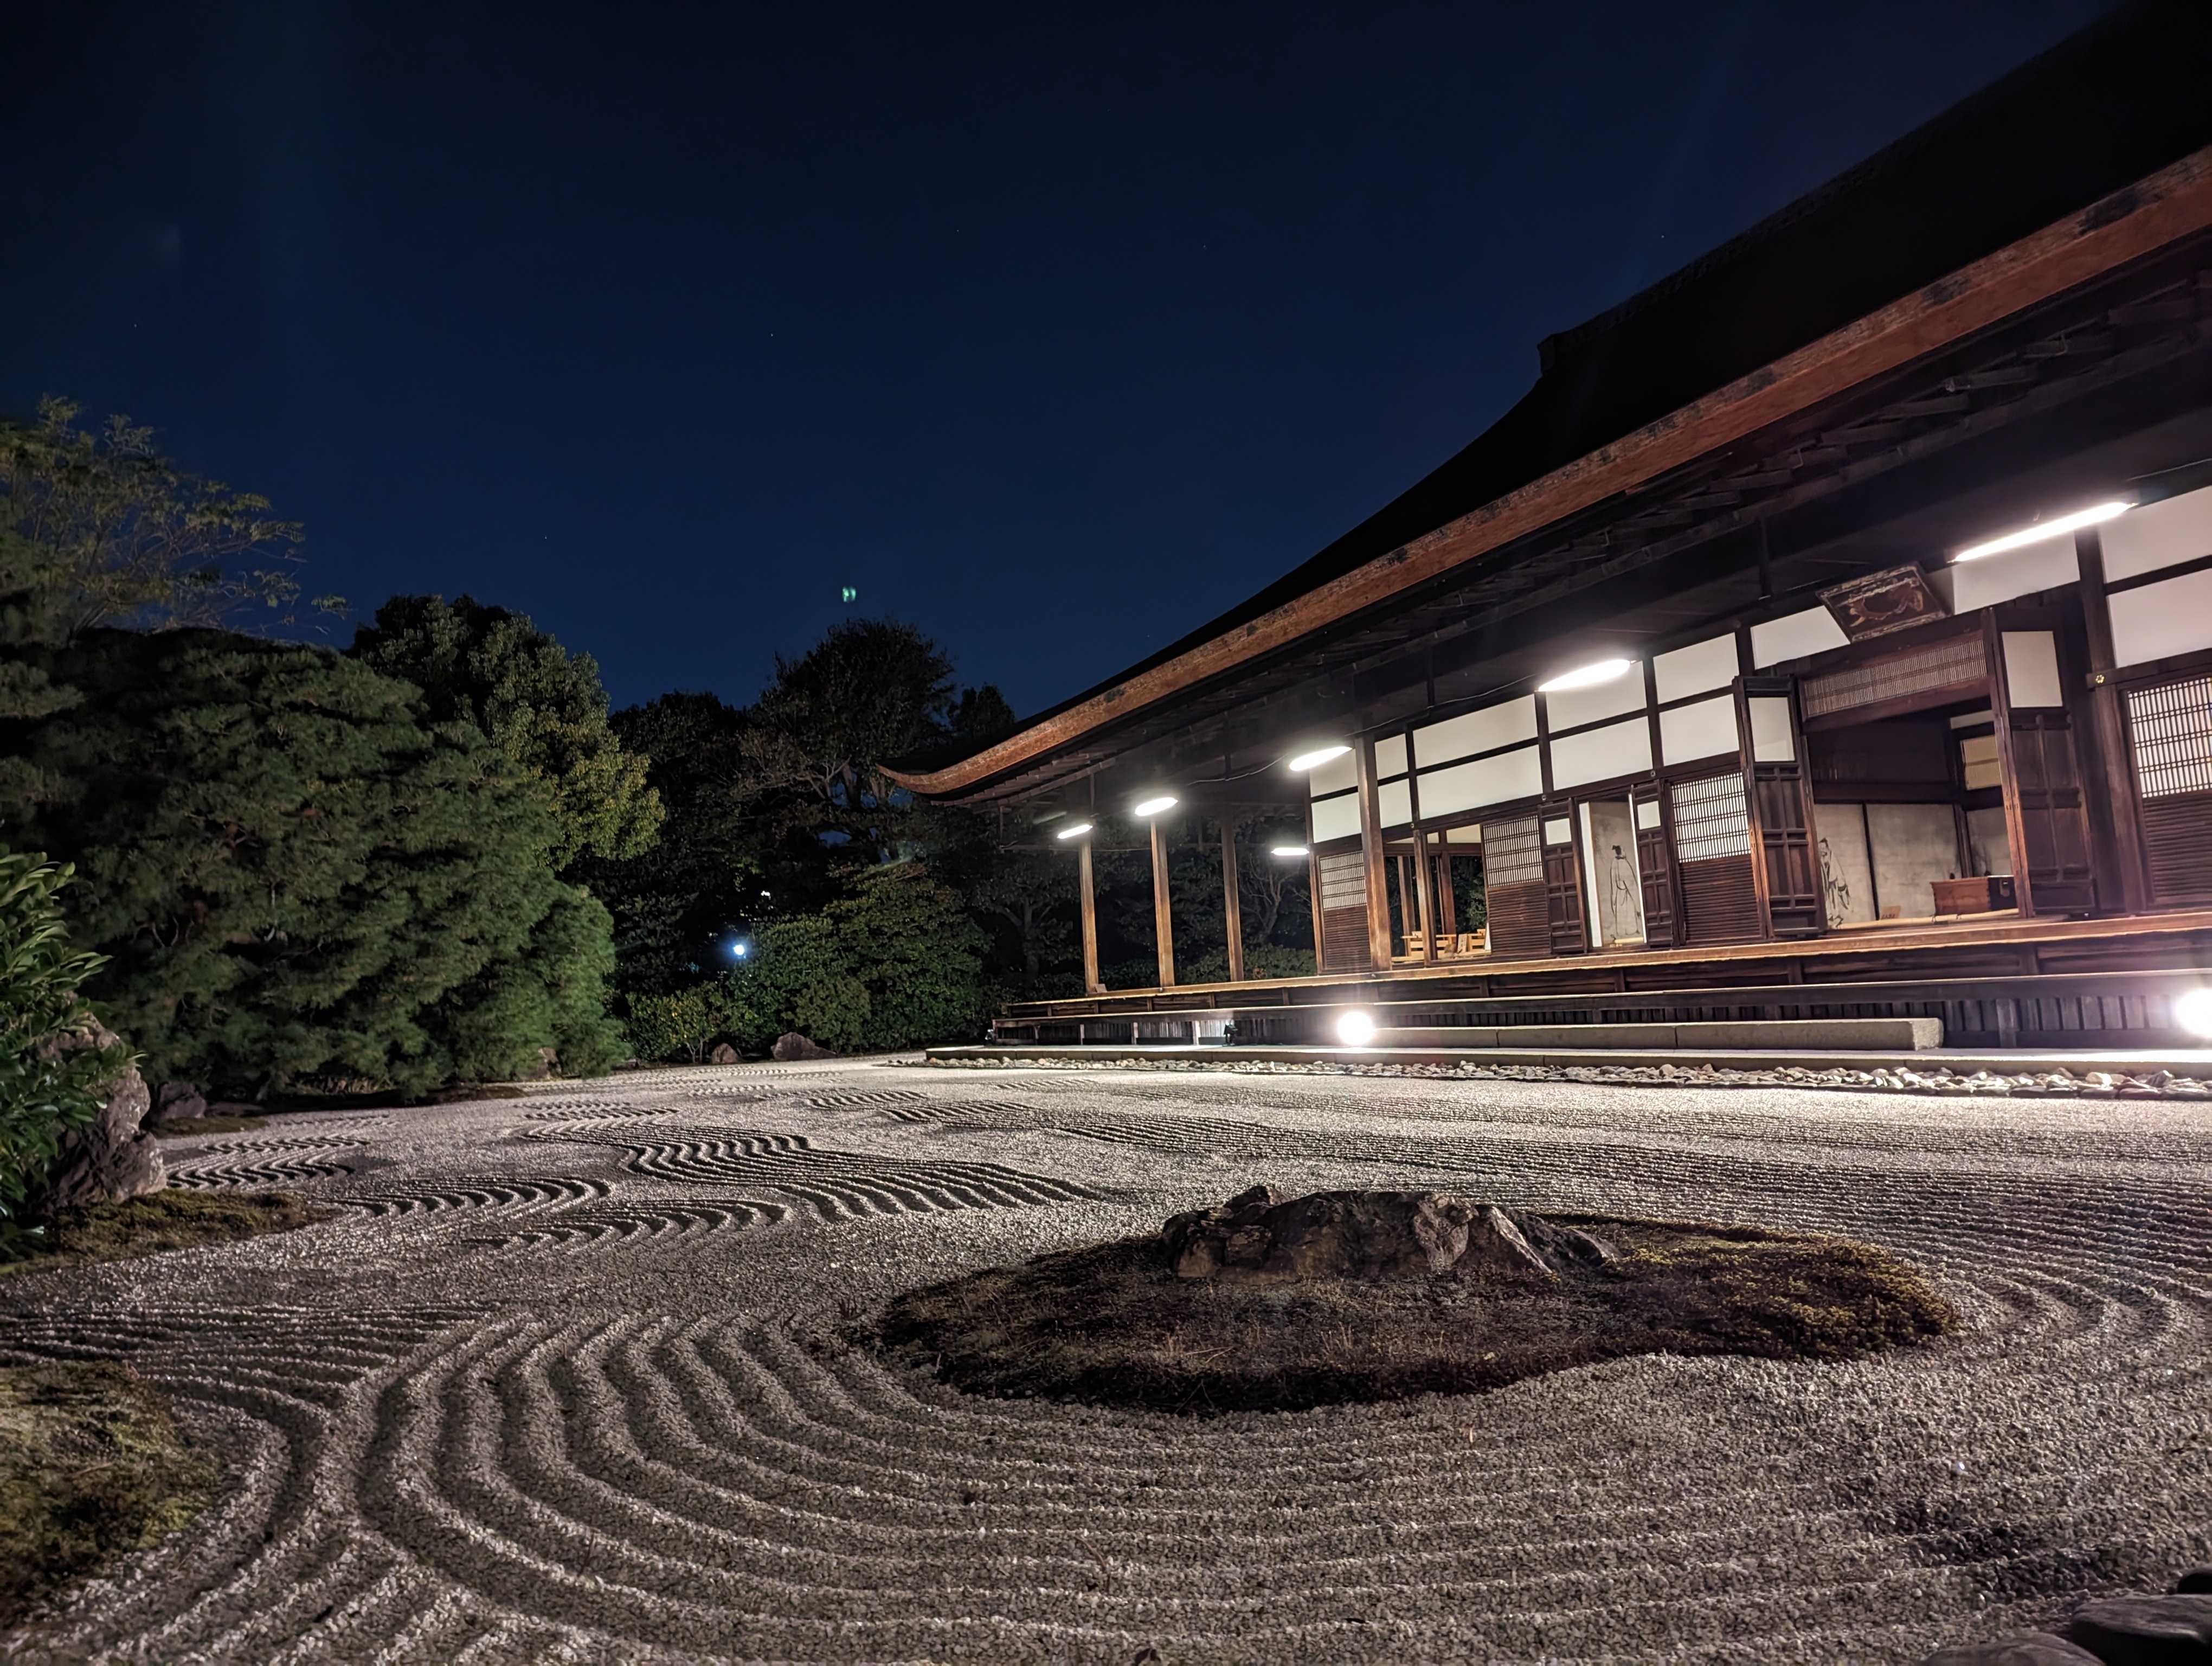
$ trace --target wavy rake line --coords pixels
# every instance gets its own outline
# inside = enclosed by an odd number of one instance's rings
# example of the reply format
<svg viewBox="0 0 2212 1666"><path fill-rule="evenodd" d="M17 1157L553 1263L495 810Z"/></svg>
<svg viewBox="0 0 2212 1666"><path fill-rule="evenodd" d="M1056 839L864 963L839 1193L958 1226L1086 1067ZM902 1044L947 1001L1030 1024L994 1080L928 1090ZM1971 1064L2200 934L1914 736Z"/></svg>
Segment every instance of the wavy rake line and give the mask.
<svg viewBox="0 0 2212 1666"><path fill-rule="evenodd" d="M194 1164L169 1170L169 1183L196 1189L233 1188L259 1189L286 1184L325 1179L353 1172L353 1164L329 1158L302 1157L258 1163Z"/></svg>
<svg viewBox="0 0 2212 1666"><path fill-rule="evenodd" d="M919 1213L1032 1207L1103 1198L1109 1194L1073 1183L988 1163L920 1162L816 1148L804 1135L720 1133L660 1140L632 1140L613 1136L575 1135L579 1140L617 1146L629 1153L623 1165L632 1172L659 1179L763 1187L799 1198L825 1219Z"/></svg>
<svg viewBox="0 0 2212 1666"><path fill-rule="evenodd" d="M610 1195L611 1188L604 1181L566 1177L501 1177L462 1178L425 1190L349 1195L330 1201L383 1218L435 1214L463 1210L556 1208L600 1201Z"/></svg>
<svg viewBox="0 0 2212 1666"><path fill-rule="evenodd" d="M809 1097L801 1102L805 1107L819 1109L883 1109L927 1104L927 1096L916 1091L902 1090L878 1090Z"/></svg>
<svg viewBox="0 0 2212 1666"><path fill-rule="evenodd" d="M228 1153L337 1148L363 1146L371 1142L360 1137L303 1134L294 1136L276 1136L190 1143L190 1149L196 1152Z"/></svg>
<svg viewBox="0 0 2212 1666"><path fill-rule="evenodd" d="M723 1230L742 1230L775 1225L790 1213L784 1204L753 1200L727 1200L713 1202L653 1203L578 1208L563 1212L545 1221L504 1235L474 1237L469 1241L493 1245L557 1248L586 1248L613 1243L649 1243L659 1248Z"/></svg>

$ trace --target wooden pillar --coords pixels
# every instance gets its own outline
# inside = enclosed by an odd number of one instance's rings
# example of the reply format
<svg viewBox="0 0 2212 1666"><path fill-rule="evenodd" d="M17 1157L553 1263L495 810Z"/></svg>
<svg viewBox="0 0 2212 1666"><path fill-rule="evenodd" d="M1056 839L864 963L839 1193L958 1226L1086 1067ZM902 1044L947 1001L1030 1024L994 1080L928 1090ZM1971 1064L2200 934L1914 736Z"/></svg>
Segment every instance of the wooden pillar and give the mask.
<svg viewBox="0 0 2212 1666"><path fill-rule="evenodd" d="M1424 935L1425 945L1422 958L1425 964L1434 964L1437 958L1437 939L1439 925L1434 896L1433 859L1426 832L1416 825L1413 832L1417 848L1413 862L1420 928Z"/></svg>
<svg viewBox="0 0 2212 1666"><path fill-rule="evenodd" d="M2034 916L2035 907L2015 755L2007 668L1995 609L1983 612L1982 630L1990 702L2000 765L2002 800L2018 912L2023 919Z"/></svg>
<svg viewBox="0 0 2212 1666"><path fill-rule="evenodd" d="M1379 787L1373 739L1363 736L1355 744L1358 806L1370 966L1380 972L1390 970L1392 954L1389 898L1379 805Z"/></svg>
<svg viewBox="0 0 2212 1666"><path fill-rule="evenodd" d="M1314 952L1314 973L1320 976L1326 969L1321 875L1318 857L1313 851L1314 834L1310 802L1306 812L1306 840L1308 853L1310 895Z"/></svg>
<svg viewBox="0 0 2212 1666"><path fill-rule="evenodd" d="M1242 936L1240 883L1236 842L1237 826L1233 816L1224 816L1219 824L1222 843L1222 866L1229 982L1240 982L1245 980L1245 967Z"/></svg>
<svg viewBox="0 0 2212 1666"><path fill-rule="evenodd" d="M2087 675L2090 722L2097 767L2087 772L2093 785L2101 789L2110 822L2118 869L2117 897L2100 898L2107 909L2116 903L2128 914L2145 913L2150 905L2145 884L2137 806L2132 785L2133 773L2114 669L2115 658L2100 535L2094 527L2076 532L2076 550L2081 574L2080 598L2087 659Z"/></svg>
<svg viewBox="0 0 2212 1666"><path fill-rule="evenodd" d="M1079 848L1079 904L1084 982L1086 994L1100 994L1105 990L1099 973L1097 927L1095 899L1092 852L1090 836L1085 836Z"/></svg>
<svg viewBox="0 0 2212 1666"><path fill-rule="evenodd" d="M1172 987L1176 981L1165 827L1162 816L1155 816L1149 820L1158 984L1163 988Z"/></svg>

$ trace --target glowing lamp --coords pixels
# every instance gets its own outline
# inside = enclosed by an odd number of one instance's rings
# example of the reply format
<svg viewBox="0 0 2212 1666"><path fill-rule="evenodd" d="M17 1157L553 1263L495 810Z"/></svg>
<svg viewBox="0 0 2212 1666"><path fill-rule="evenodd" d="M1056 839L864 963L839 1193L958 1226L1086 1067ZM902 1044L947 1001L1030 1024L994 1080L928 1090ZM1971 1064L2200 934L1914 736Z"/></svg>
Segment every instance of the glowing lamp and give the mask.
<svg viewBox="0 0 2212 1666"><path fill-rule="evenodd" d="M1953 560L1961 562L1981 559L2056 538L2114 519L2135 506L2128 501L2112 500L2047 521L2042 521L2008 534L1969 546L1958 551Z"/></svg>
<svg viewBox="0 0 2212 1666"><path fill-rule="evenodd" d="M1555 677L1538 685L1537 692L1550 693L1573 690L1598 685L1613 681L1627 672L1637 662L1625 659L1611 659L1593 663Z"/></svg>
<svg viewBox="0 0 2212 1666"><path fill-rule="evenodd" d="M1093 831L1093 824L1085 820L1056 832L1055 838L1064 841Z"/></svg>
<svg viewBox="0 0 2212 1666"><path fill-rule="evenodd" d="M2212 1039L2212 988L2199 987L2186 993L2173 1002L2173 1016L2179 1026L2200 1038Z"/></svg>
<svg viewBox="0 0 2212 1666"><path fill-rule="evenodd" d="M1270 854L1279 858L1291 859L1306 857L1309 854L1308 847L1302 845L1287 844L1271 847Z"/></svg>
<svg viewBox="0 0 2212 1666"><path fill-rule="evenodd" d="M1376 1027L1371 1016L1363 1011L1352 1010L1343 1013L1338 1020L1337 1030L1340 1040L1346 1047L1364 1048L1372 1041Z"/></svg>
<svg viewBox="0 0 2212 1666"><path fill-rule="evenodd" d="M737 940L729 944L728 952L732 959L744 959L749 952L749 944L742 940Z"/></svg>
<svg viewBox="0 0 2212 1666"><path fill-rule="evenodd" d="M1304 773L1323 763L1346 755L1352 750L1348 745L1337 744L1324 746L1295 756L1288 760L1285 767L1291 772Z"/></svg>
<svg viewBox="0 0 2212 1666"><path fill-rule="evenodd" d="M1139 818L1150 818L1174 807L1180 800L1173 794L1161 794L1139 801L1133 807L1132 813Z"/></svg>

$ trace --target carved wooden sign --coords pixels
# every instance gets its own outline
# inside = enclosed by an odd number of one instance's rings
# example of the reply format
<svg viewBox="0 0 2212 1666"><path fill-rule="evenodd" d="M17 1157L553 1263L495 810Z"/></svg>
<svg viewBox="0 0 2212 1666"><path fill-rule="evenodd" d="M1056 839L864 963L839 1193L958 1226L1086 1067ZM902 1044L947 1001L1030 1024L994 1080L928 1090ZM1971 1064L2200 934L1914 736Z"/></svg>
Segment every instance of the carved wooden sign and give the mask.
<svg viewBox="0 0 2212 1666"><path fill-rule="evenodd" d="M1820 599L1853 642L1886 635L1949 616L1950 610L1930 587L1924 571L1916 564L1905 564L1862 576L1818 592Z"/></svg>

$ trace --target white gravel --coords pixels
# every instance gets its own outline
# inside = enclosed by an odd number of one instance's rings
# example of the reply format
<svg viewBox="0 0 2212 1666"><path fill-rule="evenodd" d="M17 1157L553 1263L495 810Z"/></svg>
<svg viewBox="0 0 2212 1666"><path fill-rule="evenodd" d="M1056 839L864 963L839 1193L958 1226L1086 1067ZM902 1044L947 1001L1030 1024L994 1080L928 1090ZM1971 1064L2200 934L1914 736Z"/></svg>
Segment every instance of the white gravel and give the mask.
<svg viewBox="0 0 2212 1666"><path fill-rule="evenodd" d="M2212 1551L2212 1110L2202 1103L1171 1073L967 1072L847 1064L660 1072L429 1110L272 1119L267 1129L166 1147L184 1184L289 1186L348 1207L339 1220L246 1243L0 1281L0 1358L119 1357L164 1385L230 1467L225 1502L7 1645L21 1661L898 1661L1208 1662L1911 1662L1937 1645L2055 1620L2087 1596L2166 1584ZM1489 1395L1206 1420L967 1397L849 1348L840 1324L913 1283L1134 1229L1263 1179L1289 1189L1434 1183L1508 1204L1742 1219L1847 1231L1910 1255L1936 1274L1970 1328L1933 1350L1836 1366L1650 1357L1557 1375Z"/></svg>

